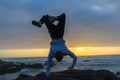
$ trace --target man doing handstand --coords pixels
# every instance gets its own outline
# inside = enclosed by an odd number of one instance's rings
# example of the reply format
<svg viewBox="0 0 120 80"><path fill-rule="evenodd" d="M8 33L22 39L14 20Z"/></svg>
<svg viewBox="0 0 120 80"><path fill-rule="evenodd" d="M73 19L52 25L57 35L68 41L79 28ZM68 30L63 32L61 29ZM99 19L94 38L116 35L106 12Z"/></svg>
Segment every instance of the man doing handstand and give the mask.
<svg viewBox="0 0 120 80"><path fill-rule="evenodd" d="M53 58L55 57L58 62L60 62L62 60L63 56L69 55L69 56L73 58L73 61L71 66L67 68L69 69L73 69L73 68L75 65L77 60L77 56L74 55L73 52L70 51L65 44L65 40L63 38L65 26L65 21L66 17L64 13L56 17L55 16L45 15L38 21L32 21L32 24L40 28L42 24L43 24L45 23L49 32L50 36L51 36L51 40L52 40L50 44L50 51L49 53L47 62L46 67L46 76L49 76L50 74L50 67L52 59ZM55 22L53 21L58 21L58 24L57 25L53 24Z"/></svg>

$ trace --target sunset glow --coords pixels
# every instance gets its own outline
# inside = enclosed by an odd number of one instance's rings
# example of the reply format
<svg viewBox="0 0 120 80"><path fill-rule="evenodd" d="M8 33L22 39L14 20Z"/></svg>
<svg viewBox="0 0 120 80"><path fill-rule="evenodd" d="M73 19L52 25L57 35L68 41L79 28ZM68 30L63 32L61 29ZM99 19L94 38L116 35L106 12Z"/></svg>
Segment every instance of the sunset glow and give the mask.
<svg viewBox="0 0 120 80"><path fill-rule="evenodd" d="M120 53L120 47L79 47L75 48L68 48L78 56L88 56L103 55L111 55L115 54L113 55L118 54ZM0 57L4 57L2 58L7 57L47 57L49 52L49 49L5 49L7 50L3 49L5 50L0 50L0 55L1 53Z"/></svg>
<svg viewBox="0 0 120 80"><path fill-rule="evenodd" d="M78 56L88 56L101 55L108 55L119 54L120 52L120 47L83 47L79 48L72 48L71 50Z"/></svg>

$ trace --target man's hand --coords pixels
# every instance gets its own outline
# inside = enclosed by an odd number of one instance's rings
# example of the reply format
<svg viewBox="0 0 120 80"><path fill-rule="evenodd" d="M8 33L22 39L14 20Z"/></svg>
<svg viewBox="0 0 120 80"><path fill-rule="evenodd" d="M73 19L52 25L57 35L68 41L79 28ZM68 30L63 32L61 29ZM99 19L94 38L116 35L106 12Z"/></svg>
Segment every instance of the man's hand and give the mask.
<svg viewBox="0 0 120 80"><path fill-rule="evenodd" d="M73 67L68 67L68 70L73 70Z"/></svg>

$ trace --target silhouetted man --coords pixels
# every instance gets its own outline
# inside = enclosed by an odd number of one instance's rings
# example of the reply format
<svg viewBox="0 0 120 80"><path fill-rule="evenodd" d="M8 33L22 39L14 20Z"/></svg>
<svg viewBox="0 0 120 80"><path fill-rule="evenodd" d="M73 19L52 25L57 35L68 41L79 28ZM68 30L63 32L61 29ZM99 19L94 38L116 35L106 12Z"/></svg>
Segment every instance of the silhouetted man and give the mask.
<svg viewBox="0 0 120 80"><path fill-rule="evenodd" d="M52 40L50 44L50 51L48 56L48 60L46 66L46 75L49 76L50 74L50 65L53 57L54 59L54 56L59 63L62 59L63 57L64 56L68 55L73 58L73 61L71 66L67 68L69 69L73 69L74 65L75 66L77 59L77 57L72 53L74 52L72 52L67 48L65 44L65 40L63 38L65 26L65 21L66 17L65 14L62 14L58 16L57 17L48 15L43 16L39 21L32 21L32 24L38 27L42 27L40 26L45 23L46 25ZM53 24L55 22L53 21L58 21L58 24L57 25Z"/></svg>

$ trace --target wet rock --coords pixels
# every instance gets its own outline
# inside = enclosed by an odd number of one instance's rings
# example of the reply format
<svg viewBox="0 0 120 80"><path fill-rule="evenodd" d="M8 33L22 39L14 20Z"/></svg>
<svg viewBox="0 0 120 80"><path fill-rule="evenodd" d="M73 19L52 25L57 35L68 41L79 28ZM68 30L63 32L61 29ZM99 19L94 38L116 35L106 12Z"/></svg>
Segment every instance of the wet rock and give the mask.
<svg viewBox="0 0 120 80"><path fill-rule="evenodd" d="M120 75L120 72L117 72L116 75Z"/></svg>
<svg viewBox="0 0 120 80"><path fill-rule="evenodd" d="M20 63L19 67L22 68L33 68L37 69L45 67L41 64L39 63L32 64L28 64Z"/></svg>
<svg viewBox="0 0 120 80"><path fill-rule="evenodd" d="M52 67L54 67L57 63L57 61L52 61L50 65ZM46 61L44 65L48 64L47 63L47 61Z"/></svg>
<svg viewBox="0 0 120 80"><path fill-rule="evenodd" d="M45 67L40 63L30 64L19 63L19 65L17 62L17 64L13 62L8 62L0 60L0 74L14 73L15 72L19 71L24 68L32 68L37 69Z"/></svg>
<svg viewBox="0 0 120 80"><path fill-rule="evenodd" d="M0 64L0 74L3 74L16 72L20 70L16 65L16 64L12 62L9 62L3 61L1 59Z"/></svg>
<svg viewBox="0 0 120 80"><path fill-rule="evenodd" d="M33 68L37 69L45 67L43 65L39 63L34 63L36 64L32 64L26 65L26 68Z"/></svg>
<svg viewBox="0 0 120 80"><path fill-rule="evenodd" d="M116 74L120 79L120 72L117 72Z"/></svg>
<svg viewBox="0 0 120 80"><path fill-rule="evenodd" d="M90 62L90 60L85 60L82 62Z"/></svg>

